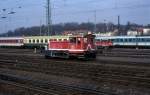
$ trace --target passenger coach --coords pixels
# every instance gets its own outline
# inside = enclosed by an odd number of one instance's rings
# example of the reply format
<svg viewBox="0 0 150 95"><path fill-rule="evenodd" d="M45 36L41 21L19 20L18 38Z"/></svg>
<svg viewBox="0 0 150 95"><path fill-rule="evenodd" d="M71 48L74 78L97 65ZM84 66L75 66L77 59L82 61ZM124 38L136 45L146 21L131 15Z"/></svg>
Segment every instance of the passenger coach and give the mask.
<svg viewBox="0 0 150 95"><path fill-rule="evenodd" d="M101 43L102 44L97 44L97 46L102 47L106 46L117 47L131 47L129 48L134 47L139 47L146 48L150 48L150 36L112 36L108 37L96 37L96 41L97 43ZM103 41L107 42L107 45L105 45L105 43Z"/></svg>
<svg viewBox="0 0 150 95"><path fill-rule="evenodd" d="M20 47L24 45L24 38L22 37L0 37L0 47L10 47L8 46L13 47L11 46L16 47Z"/></svg>

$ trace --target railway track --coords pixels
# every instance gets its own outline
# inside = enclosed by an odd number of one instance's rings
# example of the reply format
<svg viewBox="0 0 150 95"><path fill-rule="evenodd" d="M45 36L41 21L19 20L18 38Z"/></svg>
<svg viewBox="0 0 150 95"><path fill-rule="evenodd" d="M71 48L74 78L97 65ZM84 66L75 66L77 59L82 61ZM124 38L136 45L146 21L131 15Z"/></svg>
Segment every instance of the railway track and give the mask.
<svg viewBox="0 0 150 95"><path fill-rule="evenodd" d="M97 55L102 56L115 57L125 57L129 58L127 57L134 58L150 58L150 54L141 54L143 53L139 54L135 54L125 53L118 53L120 52L115 53L109 52L110 53L106 52L108 53L99 54Z"/></svg>
<svg viewBox="0 0 150 95"><path fill-rule="evenodd" d="M0 68L3 69L17 70L22 71L42 73L44 74L62 76L76 78L84 79L96 82L97 84L103 82L121 85L132 85L136 87L140 87L149 89L150 87L150 64L142 64L137 62L133 63L117 61L110 61L112 62L105 60L84 61L74 60L54 59L49 59L47 60L43 58L40 56L31 56L25 55L21 56L17 54L15 56L14 52L12 55L3 55L0 59ZM6 60L9 59L11 60Z"/></svg>
<svg viewBox="0 0 150 95"><path fill-rule="evenodd" d="M2 73L4 74L0 74L0 80L1 78L0 83L1 81L11 85L17 86L23 88L32 90L44 93L50 95L66 95L65 91L66 93L66 89L68 93L68 91L72 91L70 92L74 94L73 95L75 94L73 93L77 93L74 95L86 95L84 94L89 95L117 95L115 94L106 92L97 90L96 89L84 87L72 85L66 85L62 83L58 82L53 82L45 81L34 79L34 80L27 77L22 77L14 75L6 74ZM58 89L58 87L60 91L53 91L54 88L54 90ZM68 94L71 95L73 94ZM63 92L60 92L61 91Z"/></svg>
<svg viewBox="0 0 150 95"><path fill-rule="evenodd" d="M61 63L49 64L45 64L45 65L38 63L40 64L28 63L15 63L17 62L11 63L11 61L4 61L4 60L0 62L1 65L0 66L2 68L7 68L15 70L15 69L20 70L31 72L40 72L48 74L63 76L73 77L85 79L91 79L95 81L100 82L98 81L102 79L105 80L111 80L113 79L115 83L115 79L117 84L117 82L127 83L134 84L134 83L142 86L149 87L150 87L150 82L149 84L150 78L150 70L149 68L141 67L138 68L133 66L133 67L128 66L124 66L112 65L114 66L106 65L94 65L96 66L89 64L77 64L65 63Z"/></svg>
<svg viewBox="0 0 150 95"><path fill-rule="evenodd" d="M38 87L35 87L31 86L33 87L29 86L31 87L25 85L14 82L9 81L1 79L0 78L0 83L2 83L6 85L10 85L10 86L22 88L22 89L27 90L29 91L29 89L31 93L31 91L35 93L39 93L43 95L60 95L58 94L46 91L44 90L46 89L42 89Z"/></svg>
<svg viewBox="0 0 150 95"><path fill-rule="evenodd" d="M30 53L28 54L33 53L34 53L34 49L21 49L7 48L0 48L0 52L3 53ZM39 51L41 50L37 50L37 53L41 52Z"/></svg>
<svg viewBox="0 0 150 95"><path fill-rule="evenodd" d="M145 53L150 53L150 49L137 49L125 48L114 48L110 49L107 49L111 51L118 52L118 51L121 52L119 51L124 52L145 52L143 53L147 52Z"/></svg>
<svg viewBox="0 0 150 95"><path fill-rule="evenodd" d="M86 61L75 59L54 59L56 58L50 59L45 59L43 55L35 54L22 54L18 53L20 54L16 53L17 54L13 53L7 53L5 54L0 54L1 57L0 60L6 60L10 59L8 60L21 61L29 62L40 63L38 62L46 63L50 63L50 61L52 62L56 62L60 61L59 62L61 61L61 63L63 62L68 63L66 62L71 63L76 63L74 64L78 63L82 63L93 64L104 64L102 63L107 64L113 64L122 65L120 64L125 65L129 65L144 66L150 66L150 64L146 64L150 62L145 61L139 62L135 61L137 62L126 62L119 60L121 61L117 60L116 61L114 60L105 60L105 58L103 59L100 58L100 61L99 58L100 57L106 57L106 58L110 55L104 56L98 56L98 58L96 60L92 60Z"/></svg>
<svg viewBox="0 0 150 95"><path fill-rule="evenodd" d="M150 50L146 50L140 49L141 50L131 49L118 49L114 48L114 49L103 50L99 50L103 52L102 53L98 55L103 56L116 56L116 57L118 56L121 57L119 56L124 57L128 57L141 58L150 58Z"/></svg>

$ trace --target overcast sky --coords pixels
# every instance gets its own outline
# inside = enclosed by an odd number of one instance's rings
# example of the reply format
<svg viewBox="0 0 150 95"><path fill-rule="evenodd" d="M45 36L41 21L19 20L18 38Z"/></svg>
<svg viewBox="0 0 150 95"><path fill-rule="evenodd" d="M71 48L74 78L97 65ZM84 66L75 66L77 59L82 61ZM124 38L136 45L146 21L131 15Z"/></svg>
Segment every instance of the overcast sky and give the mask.
<svg viewBox="0 0 150 95"><path fill-rule="evenodd" d="M59 23L70 22L86 22L91 21L89 22L94 22L94 14L96 10L96 19L97 23L100 22L110 22L117 23L117 16L120 15L121 20L121 24L126 24L127 22L128 21L140 24L150 24L150 0L52 0L52 20L53 24ZM23 27L28 27L37 25L44 24L46 23L45 18L46 20L46 8L45 10L47 0L0 0L0 33L3 33L9 31L7 30L12 30L16 28ZM17 12L14 14L7 14L12 11ZM2 18L2 17L6 17L7 18Z"/></svg>

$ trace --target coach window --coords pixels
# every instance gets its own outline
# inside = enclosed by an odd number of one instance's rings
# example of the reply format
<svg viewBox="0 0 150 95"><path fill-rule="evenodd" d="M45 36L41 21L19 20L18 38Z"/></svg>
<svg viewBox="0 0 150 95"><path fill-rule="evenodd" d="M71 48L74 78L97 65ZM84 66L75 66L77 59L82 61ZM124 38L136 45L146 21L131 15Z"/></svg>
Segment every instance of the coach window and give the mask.
<svg viewBox="0 0 150 95"><path fill-rule="evenodd" d="M39 43L39 39L37 39L36 42Z"/></svg>
<svg viewBox="0 0 150 95"><path fill-rule="evenodd" d="M142 42L142 38L139 38L139 42Z"/></svg>
<svg viewBox="0 0 150 95"><path fill-rule="evenodd" d="M124 39L124 42L127 42L127 39Z"/></svg>
<svg viewBox="0 0 150 95"><path fill-rule="evenodd" d="M136 42L136 39L134 38L131 40L134 42Z"/></svg>
<svg viewBox="0 0 150 95"><path fill-rule="evenodd" d="M111 39L112 42L116 41L114 40L116 39Z"/></svg>
<svg viewBox="0 0 150 95"><path fill-rule="evenodd" d="M120 42L123 42L123 39L120 39Z"/></svg>
<svg viewBox="0 0 150 95"><path fill-rule="evenodd" d="M53 39L53 41L57 41L57 39Z"/></svg>
<svg viewBox="0 0 150 95"><path fill-rule="evenodd" d="M145 43L146 42L149 40L147 38L143 38L145 39Z"/></svg>
<svg viewBox="0 0 150 95"><path fill-rule="evenodd" d="M141 42L145 42L145 39L144 38L140 39L143 41Z"/></svg>
<svg viewBox="0 0 150 95"><path fill-rule="evenodd" d="M147 38L147 42L150 42L150 38Z"/></svg>
<svg viewBox="0 0 150 95"><path fill-rule="evenodd" d="M116 38L115 40L114 38L114 42L117 42Z"/></svg>
<svg viewBox="0 0 150 95"><path fill-rule="evenodd" d="M67 39L64 39L64 41L67 41Z"/></svg>
<svg viewBox="0 0 150 95"><path fill-rule="evenodd" d="M33 43L35 43L35 40L33 38Z"/></svg>
<svg viewBox="0 0 150 95"><path fill-rule="evenodd" d="M29 38L29 43L31 43L31 40Z"/></svg>
<svg viewBox="0 0 150 95"><path fill-rule="evenodd" d="M115 41L113 40L115 39L110 39L111 42Z"/></svg>
<svg viewBox="0 0 150 95"><path fill-rule="evenodd" d="M141 41L140 38L136 38L136 42L140 42Z"/></svg>
<svg viewBox="0 0 150 95"><path fill-rule="evenodd" d="M130 37L129 42L132 42L132 39Z"/></svg>
<svg viewBox="0 0 150 95"><path fill-rule="evenodd" d="M48 43L48 41L49 40L45 39L45 43Z"/></svg>
<svg viewBox="0 0 150 95"><path fill-rule="evenodd" d="M120 42L120 39L116 39L116 42Z"/></svg>
<svg viewBox="0 0 150 95"><path fill-rule="evenodd" d="M119 42L119 39L115 39L115 42Z"/></svg>
<svg viewBox="0 0 150 95"><path fill-rule="evenodd" d="M41 43L43 43L43 39L41 39Z"/></svg>

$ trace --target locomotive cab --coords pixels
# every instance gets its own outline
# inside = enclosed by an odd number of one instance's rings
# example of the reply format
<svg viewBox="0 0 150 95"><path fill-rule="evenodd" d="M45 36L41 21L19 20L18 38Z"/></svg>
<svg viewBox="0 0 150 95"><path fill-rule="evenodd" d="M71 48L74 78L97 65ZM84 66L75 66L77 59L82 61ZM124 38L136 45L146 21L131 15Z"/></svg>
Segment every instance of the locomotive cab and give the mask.
<svg viewBox="0 0 150 95"><path fill-rule="evenodd" d="M95 36L91 34L87 34L89 35L81 36L74 36L69 38L70 42L69 48L69 52L70 56L77 56L79 58L95 58L96 56L95 44L93 43L95 43L94 38L95 40Z"/></svg>

